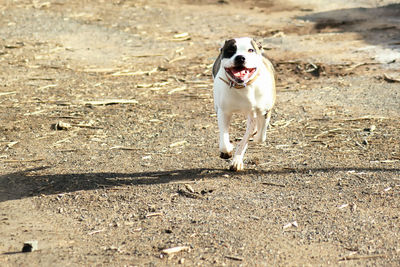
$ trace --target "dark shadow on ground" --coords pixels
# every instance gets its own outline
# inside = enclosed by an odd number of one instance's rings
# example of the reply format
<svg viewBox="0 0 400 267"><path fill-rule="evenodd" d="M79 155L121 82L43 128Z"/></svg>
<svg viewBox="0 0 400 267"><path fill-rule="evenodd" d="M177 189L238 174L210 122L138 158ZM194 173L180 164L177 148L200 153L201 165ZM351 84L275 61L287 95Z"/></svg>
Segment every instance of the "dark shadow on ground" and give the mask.
<svg viewBox="0 0 400 267"><path fill-rule="evenodd" d="M361 8L339 9L325 12L313 13L308 15L297 17L297 19L314 22L314 32L354 32L359 33L362 38L368 43L374 45L378 45L396 50L400 50L400 4L391 4L389 5L373 8Z"/></svg>
<svg viewBox="0 0 400 267"><path fill-rule="evenodd" d="M153 172L123 173L110 172L90 173L47 174L43 175L35 175L34 172L45 169L46 167L30 169L20 172L12 173L0 176L0 183L2 190L0 196L0 202L9 200L18 199L40 195L47 195L72 192L83 190L105 189L120 186L148 185L187 182L202 179L231 179L240 178L241 175L249 175L249 174L265 176L266 183L269 175L285 175L291 173L301 174L318 173L333 173L342 171L346 172L351 171L371 173L381 172L386 173L396 173L400 174L400 168L343 168L337 167L315 168L300 168L296 169L290 168L284 168L273 170L248 170L238 173L234 173L224 169L209 169L203 168ZM223 176L229 174L229 178Z"/></svg>

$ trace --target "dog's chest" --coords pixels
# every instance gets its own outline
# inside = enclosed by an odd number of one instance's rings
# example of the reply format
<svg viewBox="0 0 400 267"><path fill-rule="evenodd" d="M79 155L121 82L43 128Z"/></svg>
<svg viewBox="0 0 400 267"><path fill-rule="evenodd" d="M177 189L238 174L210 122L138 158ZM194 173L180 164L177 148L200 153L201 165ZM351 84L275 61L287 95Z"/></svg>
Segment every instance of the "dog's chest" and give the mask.
<svg viewBox="0 0 400 267"><path fill-rule="evenodd" d="M243 89L229 88L228 86L224 86L224 88L218 88L223 91L221 94L218 94L221 99L217 99L218 102L220 102L220 107L229 112L242 112L246 113L257 110L262 110L266 107L265 98L265 91L258 84L254 84Z"/></svg>

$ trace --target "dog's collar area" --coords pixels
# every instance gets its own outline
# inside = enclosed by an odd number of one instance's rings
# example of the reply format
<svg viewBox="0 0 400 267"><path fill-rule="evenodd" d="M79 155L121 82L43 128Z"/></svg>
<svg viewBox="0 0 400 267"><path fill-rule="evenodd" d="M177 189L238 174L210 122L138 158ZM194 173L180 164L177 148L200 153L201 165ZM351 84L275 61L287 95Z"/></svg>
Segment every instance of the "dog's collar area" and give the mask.
<svg viewBox="0 0 400 267"><path fill-rule="evenodd" d="M259 76L259 72L257 69L257 73L254 75L255 76L248 81L244 83L237 83L237 82L230 79L229 80L229 76L227 74L228 80L226 80L221 77L218 77L231 88L240 89L242 89L253 83L257 78Z"/></svg>

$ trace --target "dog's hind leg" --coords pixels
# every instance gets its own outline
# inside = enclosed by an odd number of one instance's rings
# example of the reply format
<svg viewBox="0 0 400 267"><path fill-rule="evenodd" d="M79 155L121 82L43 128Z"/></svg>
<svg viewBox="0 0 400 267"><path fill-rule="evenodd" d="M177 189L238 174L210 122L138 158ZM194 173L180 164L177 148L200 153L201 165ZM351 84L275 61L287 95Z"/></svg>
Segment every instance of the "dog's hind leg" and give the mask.
<svg viewBox="0 0 400 267"><path fill-rule="evenodd" d="M235 171L240 171L244 169L244 165L243 161L244 155L248 146L248 142L250 138L254 135L254 131L256 126L256 120L254 116L253 115L249 115L247 121L247 126L245 134L240 142L237 147L233 158L231 163L230 170Z"/></svg>
<svg viewBox="0 0 400 267"><path fill-rule="evenodd" d="M217 112L219 132L219 143L220 157L224 159L227 159L232 157L233 146L230 142L229 133L229 126L232 115L230 114L223 113L223 112L220 108Z"/></svg>
<svg viewBox="0 0 400 267"><path fill-rule="evenodd" d="M261 143L265 142L268 128L271 116L272 111L270 109L265 115L259 114L257 114L257 120L256 118L257 124L257 132L254 137L254 142Z"/></svg>

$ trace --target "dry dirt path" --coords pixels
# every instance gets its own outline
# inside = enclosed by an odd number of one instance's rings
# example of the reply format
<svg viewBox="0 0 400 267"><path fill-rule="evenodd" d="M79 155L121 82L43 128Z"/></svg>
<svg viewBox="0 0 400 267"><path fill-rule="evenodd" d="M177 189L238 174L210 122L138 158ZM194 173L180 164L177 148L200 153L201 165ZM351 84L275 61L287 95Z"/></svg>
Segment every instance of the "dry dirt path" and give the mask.
<svg viewBox="0 0 400 267"><path fill-rule="evenodd" d="M394 266L400 264L399 220L400 204L400 75L400 5L392 1L317 1L252 1L83 1L0 1L0 241L0 266L155 266L179 265L220 266L379 265ZM277 71L278 101L267 143L262 145L251 144L246 157L246 172L233 173L226 170L228 163L218 157L216 120L213 109L210 67L224 38L252 35L262 42ZM26 240L38 240L40 250L30 253L19 253ZM233 138L241 137L244 125L242 117L236 116L233 123ZM168 255L161 250L182 246L182 251Z"/></svg>

